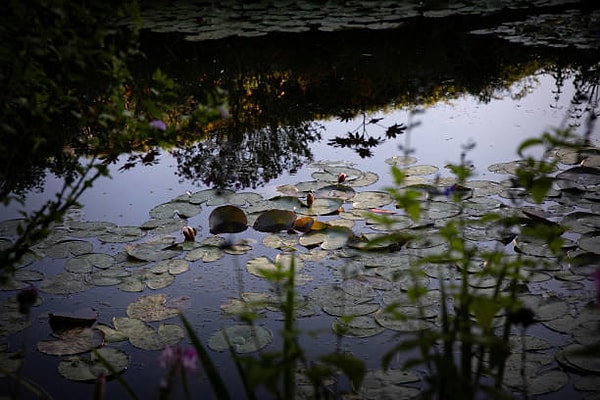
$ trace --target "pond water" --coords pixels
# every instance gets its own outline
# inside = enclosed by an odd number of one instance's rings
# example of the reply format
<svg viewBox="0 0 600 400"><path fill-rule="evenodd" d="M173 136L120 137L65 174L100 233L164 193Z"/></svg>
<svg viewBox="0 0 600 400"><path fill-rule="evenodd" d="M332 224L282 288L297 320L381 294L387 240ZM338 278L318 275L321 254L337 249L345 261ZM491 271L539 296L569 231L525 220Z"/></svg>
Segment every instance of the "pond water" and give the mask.
<svg viewBox="0 0 600 400"><path fill-rule="evenodd" d="M399 33L387 30L361 42L352 34L343 41L339 37L323 39L315 65L327 65L315 79L317 67L298 65L286 50L274 55L268 41L251 40L210 43L193 51L207 56L205 62L191 55L177 68L173 60L150 59L169 73L175 73L179 82L189 84L201 74L216 74L232 94L251 78L269 80L273 71L265 67L273 60L273 70L295 69L285 79L314 78L302 94L272 113L276 125L283 127L295 112L321 138L306 141L306 149L298 152L300 163L285 157L297 149L279 149L281 164L254 188L236 176L225 178L240 185L239 192L254 192L267 199L281 194L280 187L309 181L325 165L339 165L374 173L378 180L355 191L378 191L392 185L389 160L407 153L416 158L415 165L435 167L432 173L418 177L428 183L451 175L445 165L459 162L464 146L475 144L465 155L475 172L472 179L502 181L508 176L491 172L487 166L518 159L517 146L526 139L557 128L573 127L576 132L589 134L592 146L600 145L599 125L586 133L586 114L575 101L581 88L577 63L556 68L549 59L573 56L558 51L540 62L546 50L531 54L521 46L504 44L497 52L520 54L514 59L497 60L497 65L513 63L514 70L527 63L531 64L497 86L493 79L501 80L501 73L489 78L489 68L466 84L468 61L448 61L449 68L420 74L412 64L412 76L391 75L392 95L373 84L377 76L400 68L398 59L410 54L426 64L414 63L424 69L450 53L438 54L449 39L411 38L412 44L398 43ZM140 291L124 291L114 286L96 286L80 292L57 294L40 292L44 302L33 310L32 327L27 330L28 355L23 374L47 389L54 398L90 396L93 385L65 380L57 371L58 357L36 352L37 342L50 339L47 312L71 312L90 307L99 311L98 323L112 327L114 317L126 317L128 306L142 297L164 294L175 306L181 307L204 342L221 328L235 324L235 318L223 314L221 307L244 292L269 293L269 284L246 270L246 262L260 256L275 258L279 250L262 244L267 234L251 229L227 237L250 242L251 250L240 255L227 254L215 261L196 260L168 286ZM127 154L109 167L111 179L100 179L80 198L81 208L69 217L76 221L106 221L122 226L139 226L150 219L149 211L158 205L214 187L206 175L190 174L190 163L202 163L199 151L174 144L174 149L158 149L157 163L126 168ZM343 338L340 343L330 327L335 318L321 311L298 321L301 330L318 332L316 338L303 334L301 342L313 357L339 346L365 361L370 369L375 369L397 335L392 329L368 338ZM159 350L144 350L123 341L110 344L128 354L130 364L123 376L142 398L154 398L162 372L158 362ZM332 267L348 262L338 254L319 261L306 261L302 272L312 279L298 290L304 296L315 288L342 280ZM343 90L331 92L332 99L326 99L327 88L312 89L330 78L334 69L345 78L336 78L340 86L371 81L371 102L354 103L350 115L342 114L349 106ZM239 394L242 389L228 353L209 351L233 392ZM61 188L62 178L47 177L42 191L28 195L25 208L36 209ZM537 324L527 332L551 342L556 349L572 342L570 334ZM27 267L49 278L64 271L66 258L44 257ZM216 207L203 204L201 213L188 218L188 224L197 228L197 243L213 236L209 231L209 212ZM354 148L339 145L349 132L382 139L380 144L368 148L368 156ZM270 350L281 347L279 315L270 311L257 323L275 333ZM122 254L125 244L89 238L94 253ZM552 393L540 395L539 399L556 399L582 395L572 388L579 375L571 374L569 383ZM585 278L578 287L577 305L594 298L593 281ZM532 287L532 291L571 293L561 282L554 280ZM114 380L108 383L107 398L124 398L123 388ZM192 383L193 393L208 393L209 387L205 375ZM480 50L498 43L494 38L470 38ZM14 205L4 208L0 219L17 218L19 208ZM386 129L396 124L405 128L394 137L386 137ZM240 174L259 174L271 167L268 163ZM154 328L163 323L181 324L176 318L150 323ZM15 347L22 338L19 333L11 335L8 341ZM428 47L439 52L433 60L424 55ZM267 122L259 123L260 130L269 125L270 110L263 111ZM592 112L598 113L597 98L590 97ZM346 67L349 59L356 60L355 73ZM264 55L251 57L253 49L264 48ZM14 296L14 291L0 291L2 299ZM433 97L431 86L447 91ZM239 67L239 60L247 60L251 67ZM181 243L181 233L177 230L170 232ZM326 55L337 58L329 64L322 59ZM309 42L307 52L315 51L315 42ZM561 369L555 360L546 368ZM222 141L222 147L233 146L230 142ZM490 53L472 57L485 59ZM189 44L176 44L187 50ZM260 58L271 60L261 64ZM323 221L337 218L325 216Z"/></svg>

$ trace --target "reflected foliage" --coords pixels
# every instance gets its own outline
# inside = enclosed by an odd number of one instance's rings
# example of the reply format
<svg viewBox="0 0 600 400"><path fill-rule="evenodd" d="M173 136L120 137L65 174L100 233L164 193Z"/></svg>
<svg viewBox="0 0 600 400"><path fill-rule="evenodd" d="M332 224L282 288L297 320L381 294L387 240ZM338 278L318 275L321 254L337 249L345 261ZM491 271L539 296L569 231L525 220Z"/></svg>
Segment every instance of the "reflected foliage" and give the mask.
<svg viewBox="0 0 600 400"><path fill-rule="evenodd" d="M407 121L374 121L369 115L378 110L393 108L417 109L465 95L472 95L484 103L503 97L521 98L537 86L536 74L545 70L557 70L558 96L566 76L575 76L579 100L594 97L598 86L597 56L593 52L564 49L527 48L488 36L469 35L468 31L484 24L492 25L501 21L502 15L444 20L445 21L419 20L395 30L379 31L309 32L301 34L276 33L253 39L236 37L206 42L187 42L177 35L145 33L142 42L143 50L153 59L159 60L168 73L178 77L181 84L180 99L202 99L205 94L220 88L229 110L220 123L202 127L194 126L187 136L197 136L201 141L177 149L174 153L180 162L179 173L184 180L222 187L243 188L262 184L286 170L292 172L305 160L311 160L305 145L319 139L314 126L307 130L310 121L337 118L344 122L356 120L358 126L328 141L328 146L352 149L363 158L371 157L374 148L392 142L406 130ZM572 111L575 125L580 118L574 107Z"/></svg>
<svg viewBox="0 0 600 400"><path fill-rule="evenodd" d="M226 130L192 146L176 149L172 151L178 162L178 175L187 180L221 188L230 188L241 189L249 187L255 188L264 184L277 177L286 171L293 173L306 163L312 161L312 155L310 151L310 144L320 139L320 126L312 122L303 122L298 126L268 127L234 138L228 135Z"/></svg>

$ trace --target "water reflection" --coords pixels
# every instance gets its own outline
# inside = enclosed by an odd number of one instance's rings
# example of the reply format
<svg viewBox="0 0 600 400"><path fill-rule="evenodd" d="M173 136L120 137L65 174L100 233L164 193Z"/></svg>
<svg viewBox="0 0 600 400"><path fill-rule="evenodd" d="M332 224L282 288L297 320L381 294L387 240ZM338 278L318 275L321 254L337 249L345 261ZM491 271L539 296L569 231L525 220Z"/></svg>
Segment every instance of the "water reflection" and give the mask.
<svg viewBox="0 0 600 400"><path fill-rule="evenodd" d="M351 149L361 158L371 158L375 149L402 135L408 127L409 120L378 120L373 117L382 110L415 110L470 94L484 104L502 97L520 98L527 95L535 85L536 75L545 70L554 72L558 96L565 79L573 80L578 94L573 103L584 100L589 104L569 109L569 124L576 125L598 108L597 90L599 81L597 57L589 52L561 49L527 48L489 37L473 36L464 31L469 28L449 21L444 25L424 23L393 31L367 32L308 33L301 35L274 34L264 38L249 39L233 38L216 42L192 43L175 40L173 36L149 34L146 39L152 46L144 46L151 59L160 57L161 65L181 82L180 98L201 97L201 91L223 90L229 114L221 123L202 131L201 140L172 150L178 164L177 173L182 179L202 185L241 189L261 186L286 172L292 173L312 159L310 145L321 140L322 127L311 121L322 120L357 121L358 125L328 140L323 145L341 149Z"/></svg>
<svg viewBox="0 0 600 400"><path fill-rule="evenodd" d="M254 131L231 135L227 129L214 133L207 139L190 146L173 150L172 154L177 160L177 174L182 178L193 183L199 183L205 186L212 187L241 189L248 188L256 188L265 184L285 171L293 173L303 165L313 160L311 144L321 139L320 125L311 121L304 121L295 126L281 126L273 125Z"/></svg>

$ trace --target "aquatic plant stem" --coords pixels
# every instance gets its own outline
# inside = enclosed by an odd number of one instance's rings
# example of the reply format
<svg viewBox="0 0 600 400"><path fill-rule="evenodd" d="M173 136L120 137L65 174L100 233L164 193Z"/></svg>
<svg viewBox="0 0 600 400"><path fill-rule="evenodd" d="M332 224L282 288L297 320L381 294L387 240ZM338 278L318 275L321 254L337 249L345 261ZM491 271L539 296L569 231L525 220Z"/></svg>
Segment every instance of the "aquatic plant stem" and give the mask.
<svg viewBox="0 0 600 400"><path fill-rule="evenodd" d="M179 315L191 341L199 356L202 365L207 375L216 398L220 400L229 400L230 397L226 387L218 371L206 350L200 341L197 335L187 319L181 312Z"/></svg>

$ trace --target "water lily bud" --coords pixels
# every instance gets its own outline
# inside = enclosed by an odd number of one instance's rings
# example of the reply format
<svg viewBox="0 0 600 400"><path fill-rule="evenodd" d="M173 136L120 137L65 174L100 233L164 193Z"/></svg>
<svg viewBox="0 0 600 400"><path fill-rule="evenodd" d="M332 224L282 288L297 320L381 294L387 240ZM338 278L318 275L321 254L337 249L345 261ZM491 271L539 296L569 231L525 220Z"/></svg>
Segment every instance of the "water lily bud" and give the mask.
<svg viewBox="0 0 600 400"><path fill-rule="evenodd" d="M312 192L309 192L307 195L306 200L307 204L309 207L313 205L314 201L314 196Z"/></svg>
<svg viewBox="0 0 600 400"><path fill-rule="evenodd" d="M195 241L196 233L197 232L196 229L190 226L184 226L182 229L182 233L185 239L185 241Z"/></svg>
<svg viewBox="0 0 600 400"><path fill-rule="evenodd" d="M340 183L341 183L345 181L347 177L348 176L344 173L342 172L338 175L337 182Z"/></svg>

